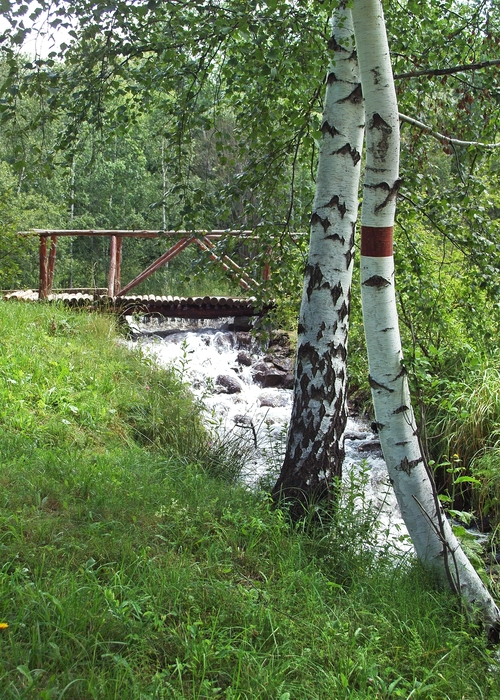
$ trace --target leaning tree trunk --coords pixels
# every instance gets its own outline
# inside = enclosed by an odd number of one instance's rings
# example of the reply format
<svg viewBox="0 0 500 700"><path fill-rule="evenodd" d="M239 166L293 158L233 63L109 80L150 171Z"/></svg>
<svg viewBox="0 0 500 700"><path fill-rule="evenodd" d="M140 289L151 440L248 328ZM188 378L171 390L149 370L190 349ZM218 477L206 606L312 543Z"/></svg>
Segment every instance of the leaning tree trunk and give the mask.
<svg viewBox="0 0 500 700"><path fill-rule="evenodd" d="M376 418L383 452L401 511L418 556L425 566L433 570L472 606L480 609L490 636L498 636L500 612L454 535L438 500L431 472L423 454L411 405L407 378L403 362L394 287L394 266L392 238L397 191L399 184L399 129L398 112L381 0L354 0L352 11L365 105L367 150L361 228L361 277L363 314L369 363L370 382Z"/></svg>
<svg viewBox="0 0 500 700"><path fill-rule="evenodd" d="M322 125L322 139L319 155L316 190L311 221L310 246L305 275L299 322L293 409L289 428L286 452L279 478L273 489L274 498L291 499L292 516L300 516L309 502L330 494L333 477L340 477L344 455L344 432L347 419L346 396L347 377L346 372L347 342L355 224L357 219L359 177L364 121L364 115L350 12L343 1L333 15L329 48L334 51L328 75Z"/></svg>

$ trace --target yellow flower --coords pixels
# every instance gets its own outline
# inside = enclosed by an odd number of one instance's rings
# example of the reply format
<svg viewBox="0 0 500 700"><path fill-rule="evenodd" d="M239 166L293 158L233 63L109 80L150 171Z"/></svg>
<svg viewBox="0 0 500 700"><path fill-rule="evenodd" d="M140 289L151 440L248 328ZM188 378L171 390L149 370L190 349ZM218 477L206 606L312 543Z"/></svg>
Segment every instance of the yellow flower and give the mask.
<svg viewBox="0 0 500 700"><path fill-rule="evenodd" d="M4 622L0 622L0 630L7 629L9 627L8 623Z"/></svg>

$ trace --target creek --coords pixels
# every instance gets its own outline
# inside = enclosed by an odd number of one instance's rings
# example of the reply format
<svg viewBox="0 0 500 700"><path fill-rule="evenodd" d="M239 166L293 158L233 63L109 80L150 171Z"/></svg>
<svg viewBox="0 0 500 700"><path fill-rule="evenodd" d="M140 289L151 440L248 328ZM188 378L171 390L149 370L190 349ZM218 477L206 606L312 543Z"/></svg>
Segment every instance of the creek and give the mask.
<svg viewBox="0 0 500 700"><path fill-rule="evenodd" d="M245 457L241 478L251 488L270 488L278 475L284 451L292 404L292 361L289 348L278 346L261 349L248 332L231 330L231 319L193 321L181 319L163 320L149 319L142 322L128 318L132 337L129 343L155 359L162 366L174 366L202 406L204 419L208 429L217 433L218 444L243 444ZM347 425L345 444L346 455L343 472L343 484L363 484L363 492L355 496L359 509L369 506L376 512L381 543L391 542L393 549L403 553L413 550L392 489L378 439L365 419L350 415Z"/></svg>

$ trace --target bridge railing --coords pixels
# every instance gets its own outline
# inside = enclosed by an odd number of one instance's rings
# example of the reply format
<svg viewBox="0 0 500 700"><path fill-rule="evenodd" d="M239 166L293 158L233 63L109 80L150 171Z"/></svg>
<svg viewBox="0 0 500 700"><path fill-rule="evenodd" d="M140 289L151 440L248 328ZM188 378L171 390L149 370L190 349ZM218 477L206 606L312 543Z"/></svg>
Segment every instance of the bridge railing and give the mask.
<svg viewBox="0 0 500 700"><path fill-rule="evenodd" d="M107 293L111 298L123 296L146 279L190 245L196 245L209 254L211 258L221 264L225 270L231 273L245 290L257 289L261 284L246 273L241 266L225 254L219 255L215 248L215 242L225 236L235 236L245 239L256 239L254 232L249 230L196 230L192 231L124 230L77 230L35 229L34 233L40 237L39 256L39 299L46 299L52 291L57 249L57 239L61 236L93 236L110 238L110 258ZM122 247L123 238L169 238L176 239L169 249L132 280L122 287L121 280ZM262 279L267 280L270 276L269 260L265 261Z"/></svg>

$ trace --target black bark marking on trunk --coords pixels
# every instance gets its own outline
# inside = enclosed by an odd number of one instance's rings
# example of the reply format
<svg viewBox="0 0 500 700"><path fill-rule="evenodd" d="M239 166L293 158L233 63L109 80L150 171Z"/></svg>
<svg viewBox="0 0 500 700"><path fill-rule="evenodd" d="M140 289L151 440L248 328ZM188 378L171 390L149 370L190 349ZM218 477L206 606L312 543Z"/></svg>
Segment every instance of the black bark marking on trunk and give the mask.
<svg viewBox="0 0 500 700"><path fill-rule="evenodd" d="M324 408L324 388L321 382L318 384L312 384L310 391L310 398L315 401L321 404L319 411L320 413L323 406Z"/></svg>
<svg viewBox="0 0 500 700"><path fill-rule="evenodd" d="M380 83L380 79L381 75L380 69L378 66L372 69L371 70L372 75L373 73L374 84L377 85Z"/></svg>
<svg viewBox="0 0 500 700"><path fill-rule="evenodd" d="M342 412L342 410L345 405L343 392L341 391L340 391L335 402L334 408L336 413L338 414Z"/></svg>
<svg viewBox="0 0 500 700"><path fill-rule="evenodd" d="M318 367L320 356L318 352L315 347L310 344L312 343L306 342L300 347L298 351L298 355L302 363L304 363L304 359L311 366L313 370Z"/></svg>
<svg viewBox="0 0 500 700"><path fill-rule="evenodd" d="M392 412L393 415L403 413L409 410L409 407L403 404Z"/></svg>
<svg viewBox="0 0 500 700"><path fill-rule="evenodd" d="M384 167L376 168L378 167L370 166L365 166L366 171L368 171L374 173L384 173L388 171L388 168Z"/></svg>
<svg viewBox="0 0 500 700"><path fill-rule="evenodd" d="M310 381L310 379L308 375L307 374L303 374L300 381L300 387L302 394L302 395L306 396Z"/></svg>
<svg viewBox="0 0 500 700"><path fill-rule="evenodd" d="M386 134L392 134L392 128L379 114L375 112L371 118L370 123L368 128L371 129L375 128L378 129Z"/></svg>
<svg viewBox="0 0 500 700"><path fill-rule="evenodd" d="M356 105L362 103L363 99L362 88L359 83L352 91L351 93L344 98L338 100L338 105L346 102L350 102Z"/></svg>
<svg viewBox="0 0 500 700"><path fill-rule="evenodd" d="M388 205L391 200L397 198L398 192L400 187L402 183L402 179L398 179L388 193L387 198L374 209L376 213L381 210Z"/></svg>
<svg viewBox="0 0 500 700"><path fill-rule="evenodd" d="M346 269L349 269L350 266L354 257L354 253L351 247L344 255L344 256L346 260Z"/></svg>
<svg viewBox="0 0 500 700"><path fill-rule="evenodd" d="M322 404L319 409L318 413L319 417L320 424L326 414L326 409L324 404Z"/></svg>
<svg viewBox="0 0 500 700"><path fill-rule="evenodd" d="M310 411L307 416L305 427L301 444L303 449L307 450L310 444L313 443L316 436L317 431L317 427L315 423L315 419L317 415L316 412Z"/></svg>
<svg viewBox="0 0 500 700"><path fill-rule="evenodd" d="M394 390L378 382L370 376L368 378L370 387L373 389L380 389L386 391L392 394Z"/></svg>
<svg viewBox="0 0 500 700"><path fill-rule="evenodd" d="M373 148L374 156L381 161L385 161L389 149L391 136L393 129L378 113L374 113L369 121L368 128L371 131L375 129L379 132L379 138L372 148Z"/></svg>
<svg viewBox="0 0 500 700"><path fill-rule="evenodd" d="M403 365L402 365L400 371L393 380L394 381L396 381L407 374L408 372L407 368Z"/></svg>
<svg viewBox="0 0 500 700"><path fill-rule="evenodd" d="M325 376L325 381L320 383L317 387L315 384L311 391L311 398L316 401L320 402L324 406L330 406L335 396L335 385L331 383L332 377L330 376L328 380Z"/></svg>
<svg viewBox="0 0 500 700"><path fill-rule="evenodd" d="M323 227L325 234L331 224L328 218L326 216L323 220L317 213L313 213L310 220L311 226L317 223L318 223Z"/></svg>
<svg viewBox="0 0 500 700"><path fill-rule="evenodd" d="M326 323L323 321L320 325L320 327L317 336L317 341L321 340L322 336L323 337L325 329L326 329Z"/></svg>
<svg viewBox="0 0 500 700"><path fill-rule="evenodd" d="M329 133L333 139L336 135L342 135L335 127L335 126L330 125L328 121L326 119L321 126L321 130L322 134L323 134Z"/></svg>
<svg viewBox="0 0 500 700"><path fill-rule="evenodd" d="M335 394L335 388L336 376L335 371L331 363L331 358L328 358L328 361L326 365L326 370L324 373L324 382L326 389L326 395L329 402L332 401Z"/></svg>
<svg viewBox="0 0 500 700"><path fill-rule="evenodd" d="M318 263L313 266L311 265L307 265L305 273L306 277L309 276L309 280L307 285L306 292L309 302L314 290L328 288L328 283L324 281L324 276Z"/></svg>
<svg viewBox="0 0 500 700"><path fill-rule="evenodd" d="M339 319L342 321L344 320L347 315L348 317L349 311L349 310L348 306L345 301L344 301L338 312Z"/></svg>
<svg viewBox="0 0 500 700"><path fill-rule="evenodd" d="M328 203L323 208L337 208L340 214L342 220L347 210L345 202L341 203L338 195L334 195ZM336 234L334 235L340 240L342 239Z"/></svg>
<svg viewBox="0 0 500 700"><path fill-rule="evenodd" d="M347 143L336 151L332 151L331 155L349 155L352 159L354 166L357 165L361 158L360 154L356 148L351 147L349 143Z"/></svg>
<svg viewBox="0 0 500 700"><path fill-rule="evenodd" d="M397 179L391 188L388 183L384 181L374 184L365 184L364 187L372 189L381 189L387 192L387 195L383 202L377 205L375 209L375 214L381 210L388 205L391 200L397 197L398 192L400 187L402 183L402 179Z"/></svg>
<svg viewBox="0 0 500 700"><path fill-rule="evenodd" d="M372 184L365 183L364 187L371 189L381 189L385 191L390 192L391 188L387 182L383 181L380 182Z"/></svg>
<svg viewBox="0 0 500 700"><path fill-rule="evenodd" d="M374 275L363 282L363 286L374 287L379 289L384 288L391 285L390 281L383 277L379 275Z"/></svg>
<svg viewBox="0 0 500 700"><path fill-rule="evenodd" d="M342 295L343 292L341 283L339 282L333 287L332 287L330 291L332 299L333 305L335 306L338 300Z"/></svg>
<svg viewBox="0 0 500 700"><path fill-rule="evenodd" d="M338 234L339 233L336 233L325 236L325 240L328 240L337 241L343 245L345 244L345 239Z"/></svg>
<svg viewBox="0 0 500 700"><path fill-rule="evenodd" d="M333 345L335 344L333 342L331 345L331 353L332 357L339 357L344 361L346 360L347 356L347 350L344 344Z"/></svg>
<svg viewBox="0 0 500 700"><path fill-rule="evenodd" d="M421 457L417 459L412 460L408 460L408 458L404 457L400 464L396 469L404 472L409 476L411 475L411 471L420 464L423 460Z"/></svg>

